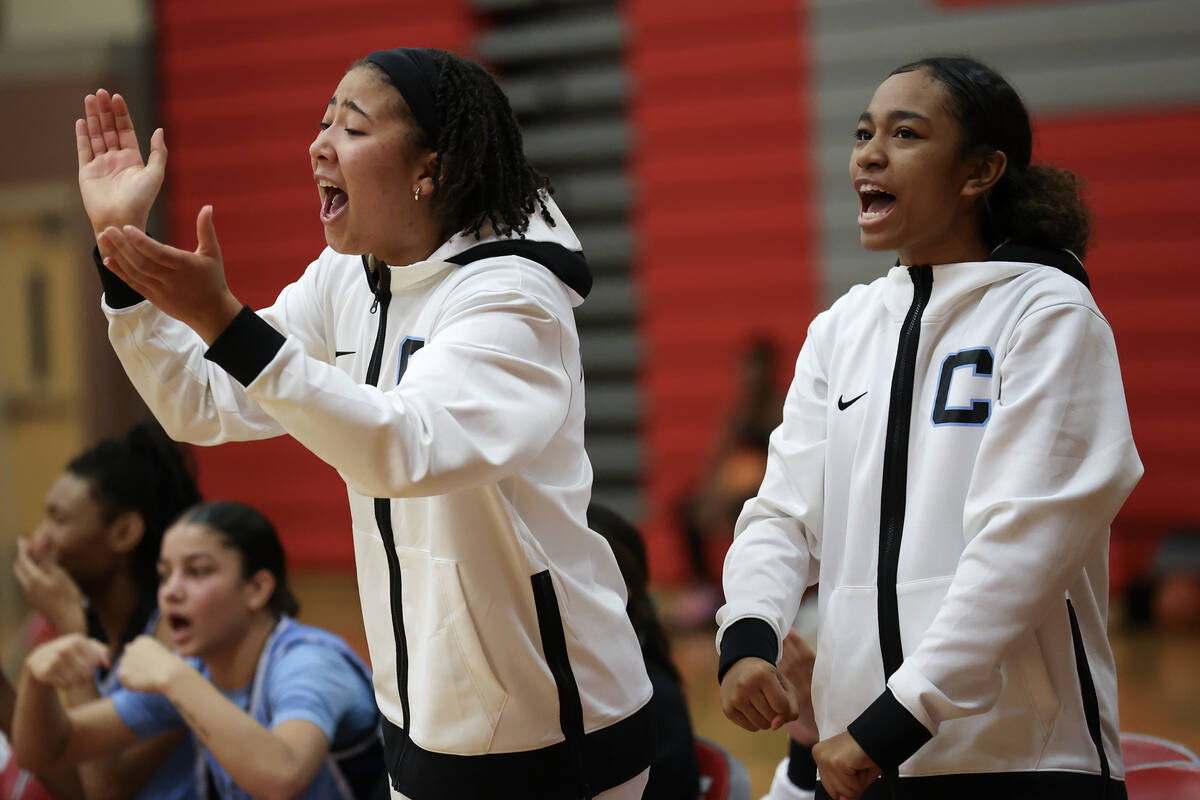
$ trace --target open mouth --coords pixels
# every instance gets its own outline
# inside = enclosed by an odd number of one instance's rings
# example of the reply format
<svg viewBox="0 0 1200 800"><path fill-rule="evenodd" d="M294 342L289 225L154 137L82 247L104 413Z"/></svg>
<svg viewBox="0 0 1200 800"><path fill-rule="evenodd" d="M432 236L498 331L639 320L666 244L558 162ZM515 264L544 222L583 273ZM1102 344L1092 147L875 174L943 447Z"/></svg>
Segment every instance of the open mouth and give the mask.
<svg viewBox="0 0 1200 800"><path fill-rule="evenodd" d="M319 182L322 195L322 205L320 215L323 224L330 224L344 212L348 206L348 196L344 190L330 183Z"/></svg>
<svg viewBox="0 0 1200 800"><path fill-rule="evenodd" d="M859 224L865 224L880 220L888 215L895 205L896 197L875 184L861 184L858 188L860 204Z"/></svg>
<svg viewBox="0 0 1200 800"><path fill-rule="evenodd" d="M167 615L166 620L168 626L173 640L177 643L187 638L193 628L191 619L183 615L171 613Z"/></svg>

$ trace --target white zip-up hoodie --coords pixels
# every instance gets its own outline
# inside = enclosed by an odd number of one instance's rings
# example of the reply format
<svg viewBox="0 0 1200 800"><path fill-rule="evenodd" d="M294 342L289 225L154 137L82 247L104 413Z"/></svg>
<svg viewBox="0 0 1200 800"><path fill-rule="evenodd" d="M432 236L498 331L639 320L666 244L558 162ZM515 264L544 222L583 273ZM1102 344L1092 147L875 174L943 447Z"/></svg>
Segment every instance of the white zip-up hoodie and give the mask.
<svg viewBox="0 0 1200 800"><path fill-rule="evenodd" d="M520 796L553 798L590 796L634 777L651 764L654 737L648 702L651 690L636 637L627 618L625 584L605 540L585 527L592 475L584 447L584 386L573 309L590 287L590 275L570 226L550 201L554 228L534 214L524 239L454 236L425 261L368 275L360 258L326 250L258 316L246 308L207 352L200 338L102 270L110 339L133 383L171 436L201 445L290 434L332 467L347 481L362 609L394 788L410 798Z"/></svg>
<svg viewBox="0 0 1200 800"><path fill-rule="evenodd" d="M1086 277L1074 256L1007 245L985 262L893 269L872 284L854 288L813 321L799 357L781 425L771 437L768 467L759 494L744 507L723 572L727 603L718 613L722 673L740 657L757 654L773 663L806 587L819 582L819 645L811 689L821 738L848 730L888 777L928 797L1094 797L1123 795L1114 664L1106 633L1109 524L1143 472L1131 435L1112 332L1085 285Z"/></svg>

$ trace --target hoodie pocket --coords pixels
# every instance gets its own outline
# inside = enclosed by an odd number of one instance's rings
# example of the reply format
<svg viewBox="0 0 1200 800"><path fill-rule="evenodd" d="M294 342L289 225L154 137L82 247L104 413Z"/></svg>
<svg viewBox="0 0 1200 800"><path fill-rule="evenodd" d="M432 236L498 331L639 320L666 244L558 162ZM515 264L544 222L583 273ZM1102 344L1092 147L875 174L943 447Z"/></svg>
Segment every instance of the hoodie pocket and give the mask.
<svg viewBox="0 0 1200 800"><path fill-rule="evenodd" d="M1007 673L1010 669L1013 680L1021 689L1028 707L1035 713L1040 730L1040 738L1043 748L1051 733L1059 711L1060 701L1051 681L1042 647L1035 632L1030 632L1017 641L1004 666Z"/></svg>
<svg viewBox="0 0 1200 800"><path fill-rule="evenodd" d="M508 696L493 671L484 651L461 584L457 562L432 558L428 563L433 586L426 586L424 594L432 613L425 620L424 631L413 630L409 643L413 671L410 695L414 724L410 732L413 740L427 750L464 755L477 755L488 751Z"/></svg>
<svg viewBox="0 0 1200 800"><path fill-rule="evenodd" d="M821 737L825 738L841 732L883 691L884 685L877 619L877 589L872 586L846 586L835 589L829 597L820 627L820 636L812 683L812 695L816 720Z"/></svg>
<svg viewBox="0 0 1200 800"><path fill-rule="evenodd" d="M902 649L906 657L916 650L940 610L954 576L941 576L908 581L897 585L896 590L900 624Z"/></svg>

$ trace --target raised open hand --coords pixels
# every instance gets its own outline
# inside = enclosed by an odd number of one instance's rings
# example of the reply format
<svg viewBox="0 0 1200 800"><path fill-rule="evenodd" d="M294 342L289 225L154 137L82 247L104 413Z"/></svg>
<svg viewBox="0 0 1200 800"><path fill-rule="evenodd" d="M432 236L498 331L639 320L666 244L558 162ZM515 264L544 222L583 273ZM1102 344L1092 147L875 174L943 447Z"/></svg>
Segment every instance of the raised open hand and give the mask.
<svg viewBox="0 0 1200 800"><path fill-rule="evenodd" d="M75 128L79 169L79 186L86 211L96 234L110 226L132 225L144 231L150 210L163 182L167 153L162 128L155 130L151 138L149 159L144 163L131 116L125 101L119 94L111 95L103 88L87 96L84 101L85 119L76 119Z"/></svg>

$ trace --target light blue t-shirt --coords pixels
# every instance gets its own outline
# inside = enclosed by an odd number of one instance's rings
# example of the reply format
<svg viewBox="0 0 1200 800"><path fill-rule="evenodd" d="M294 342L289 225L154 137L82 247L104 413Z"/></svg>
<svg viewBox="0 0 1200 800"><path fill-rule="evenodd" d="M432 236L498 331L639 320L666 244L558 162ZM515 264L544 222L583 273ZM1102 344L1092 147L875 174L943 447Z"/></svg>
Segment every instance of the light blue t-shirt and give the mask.
<svg viewBox="0 0 1200 800"><path fill-rule="evenodd" d="M181 740L154 773L142 791L136 796L135 800L194 800L197 796L195 784L194 754L195 749L191 732L187 731ZM114 693L122 690L117 680L120 661L119 657L106 674L101 675L97 671L96 684L102 697L112 697ZM155 610L149 617L143 632L152 636L160 615Z"/></svg>
<svg viewBox="0 0 1200 800"><path fill-rule="evenodd" d="M371 685L343 655L332 649L312 642L299 642L289 648L274 661L263 689L267 706L270 710L270 729L286 720L303 719L315 724L327 736L334 751L359 743L377 724L378 714ZM111 696L117 713L125 724L140 738L148 738L185 725L183 718L167 698L162 694L136 692L120 688ZM238 707L246 710L249 703L251 685L221 693ZM203 665L199 659L187 659L190 665L203 673Z"/></svg>

